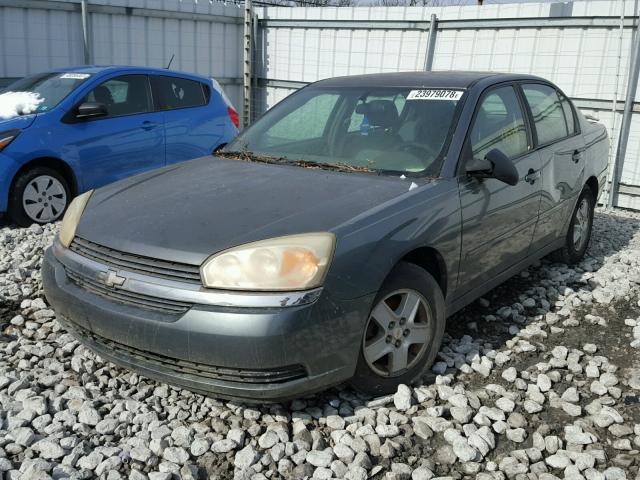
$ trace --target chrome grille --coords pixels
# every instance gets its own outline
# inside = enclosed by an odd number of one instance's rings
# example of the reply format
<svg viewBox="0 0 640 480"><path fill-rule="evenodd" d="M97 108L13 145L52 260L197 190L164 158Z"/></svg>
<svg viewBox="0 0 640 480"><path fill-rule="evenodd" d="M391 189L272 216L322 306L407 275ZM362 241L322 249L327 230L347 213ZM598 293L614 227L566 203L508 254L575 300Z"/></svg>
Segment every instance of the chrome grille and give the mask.
<svg viewBox="0 0 640 480"><path fill-rule="evenodd" d="M110 353L124 359L136 359L138 364L143 367L145 363L181 374L185 374L198 377L204 380L219 380L228 382L262 384L271 383L282 383L306 377L306 371L301 364L269 369L248 369L221 367L178 359L134 348L98 335L78 325L67 322L70 329L76 331L77 335L84 337L103 348L108 349Z"/></svg>
<svg viewBox="0 0 640 480"><path fill-rule="evenodd" d="M89 292L107 299L131 306L152 310L175 315L184 313L192 307L190 303L164 299L115 288L110 288L96 281L71 270L67 268L65 270L69 279L79 287Z"/></svg>
<svg viewBox="0 0 640 480"><path fill-rule="evenodd" d="M100 245L78 237L75 237L70 246L70 250L80 255L110 267L162 278L178 281L201 284L199 266L167 261L123 252Z"/></svg>

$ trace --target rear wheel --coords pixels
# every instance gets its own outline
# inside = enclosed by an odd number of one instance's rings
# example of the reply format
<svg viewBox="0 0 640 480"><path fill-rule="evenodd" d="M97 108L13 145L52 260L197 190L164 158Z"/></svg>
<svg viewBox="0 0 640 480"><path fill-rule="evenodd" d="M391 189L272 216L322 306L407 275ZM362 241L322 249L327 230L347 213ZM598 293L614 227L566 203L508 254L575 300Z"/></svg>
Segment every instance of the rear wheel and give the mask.
<svg viewBox="0 0 640 480"><path fill-rule="evenodd" d="M414 264L400 263L391 273L383 285L377 296L365 327L356 373L351 382L354 388L371 395L379 395L394 392L399 384L410 384L420 379L424 372L432 363L436 356L444 334L445 322L444 297L438 284L429 273Z"/></svg>
<svg viewBox="0 0 640 480"><path fill-rule="evenodd" d="M19 174L14 181L9 200L9 215L14 222L20 226L26 227L34 223L43 224L49 223L60 219L65 211L70 200L70 190L67 182L61 174L55 170L45 167L35 167Z"/></svg>
<svg viewBox="0 0 640 480"><path fill-rule="evenodd" d="M584 186L572 215L564 246L551 254L552 261L560 262L570 264L578 263L584 256L590 240L594 214L595 201L593 192L589 186Z"/></svg>

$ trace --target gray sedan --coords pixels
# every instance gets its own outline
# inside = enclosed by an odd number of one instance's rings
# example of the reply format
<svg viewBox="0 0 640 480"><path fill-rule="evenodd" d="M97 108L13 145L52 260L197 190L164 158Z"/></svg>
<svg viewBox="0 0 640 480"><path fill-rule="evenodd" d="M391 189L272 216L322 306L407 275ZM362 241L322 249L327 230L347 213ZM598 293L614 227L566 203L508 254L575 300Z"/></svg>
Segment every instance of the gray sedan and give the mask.
<svg viewBox="0 0 640 480"><path fill-rule="evenodd" d="M546 254L567 263L579 262L588 246L596 201L605 184L609 141L604 126L587 121L562 91L548 81L534 76L457 72L364 75L323 80L302 89L285 99L216 155L140 175L79 196L68 209L58 238L47 252L43 268L44 291L65 327L103 357L151 377L200 392L255 401L291 398L347 381L360 390L375 396L419 380L437 356L447 317Z"/></svg>

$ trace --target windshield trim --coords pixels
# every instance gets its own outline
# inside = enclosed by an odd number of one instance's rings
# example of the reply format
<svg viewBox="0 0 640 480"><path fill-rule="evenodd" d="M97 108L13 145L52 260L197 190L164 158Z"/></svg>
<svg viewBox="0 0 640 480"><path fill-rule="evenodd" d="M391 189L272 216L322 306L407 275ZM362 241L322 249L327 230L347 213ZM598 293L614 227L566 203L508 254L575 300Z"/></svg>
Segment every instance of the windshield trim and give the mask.
<svg viewBox="0 0 640 480"><path fill-rule="evenodd" d="M457 102L448 131L440 151L431 164L423 170L417 171L394 170L388 169L377 169L359 170L353 173L373 173L379 175L386 175L395 176L402 175L412 178L436 178L440 176L465 103L469 95L469 88L459 87L410 85L367 85L366 87L377 91L405 89L416 90L436 90L441 89L463 91L462 95ZM232 141L219 151L220 155L229 154L229 158L234 158L234 154L244 153L248 156L266 157L261 154L256 154L239 145L246 134L260 128L267 117L272 117L282 111L282 107L295 96L311 90L330 92L342 92L350 90L361 90L363 86L330 86L311 84L297 90L274 105L257 121L245 129ZM263 162L267 163L282 163L300 166L305 163L318 165L322 163L306 160L281 157L282 162ZM326 163L326 169L339 169L339 164ZM244 161L252 161L249 157ZM281 119L276 117L276 121ZM325 128L329 128L328 124Z"/></svg>

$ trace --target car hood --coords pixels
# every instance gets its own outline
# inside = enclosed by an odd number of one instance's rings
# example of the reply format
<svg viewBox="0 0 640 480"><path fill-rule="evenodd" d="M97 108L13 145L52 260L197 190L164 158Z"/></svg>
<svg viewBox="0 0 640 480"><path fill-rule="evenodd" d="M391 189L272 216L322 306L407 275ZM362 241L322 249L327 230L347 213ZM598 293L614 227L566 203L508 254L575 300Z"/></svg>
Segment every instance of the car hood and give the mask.
<svg viewBox="0 0 640 480"><path fill-rule="evenodd" d="M408 192L410 181L393 176L341 172L282 165L267 164L207 157L136 176L100 189L94 193L78 225L77 236L114 249L139 255L198 265L212 254L245 243L280 236L308 232L331 231L366 211Z"/></svg>
<svg viewBox="0 0 640 480"><path fill-rule="evenodd" d="M38 114L28 114L30 115L19 116L4 120L0 118L0 132L8 130L17 129L25 129L32 125Z"/></svg>

